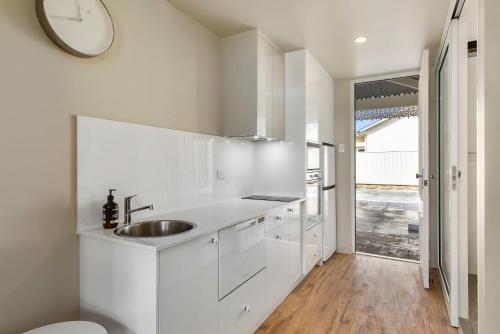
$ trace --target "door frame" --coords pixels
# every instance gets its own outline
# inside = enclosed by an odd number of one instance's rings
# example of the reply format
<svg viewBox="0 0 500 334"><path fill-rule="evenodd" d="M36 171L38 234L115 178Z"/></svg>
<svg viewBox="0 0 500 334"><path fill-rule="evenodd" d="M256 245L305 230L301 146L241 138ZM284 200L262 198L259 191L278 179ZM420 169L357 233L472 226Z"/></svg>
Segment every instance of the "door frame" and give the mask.
<svg viewBox="0 0 500 334"><path fill-rule="evenodd" d="M459 95L464 93L460 84L461 80L460 76L461 69L459 24L458 19L452 19L449 23L444 39L439 50L435 71L435 76L437 93L436 96L437 108L436 110L438 158L437 164L438 168L436 175L438 187L437 188L437 247L437 260L439 279L441 285L441 289L449 315L450 324L455 327L459 327L459 313L463 313L463 307L460 307L461 293L459 288L460 284L460 279L459 272L461 268L459 263L461 251L459 245L461 226L464 218L460 218L460 214L464 210L460 210L460 206L464 205L464 197L458 195L463 193L463 187L467 187L459 175L464 166L462 166L459 145L464 142L458 138L461 134L460 127L460 121L463 105ZM452 123L451 128L453 133L457 136L456 147L452 147L452 154L454 154L455 166L458 174L456 182L456 187L455 191L450 193L452 203L454 202L456 207L450 213L452 222L450 240L451 245L450 264L450 282L446 282L443 276L441 264L441 165L440 157L441 155L441 115L439 101L440 96L439 75L445 55L449 55L450 65L451 69L449 86L451 86L450 107L452 114L455 113L455 118L452 117ZM465 227L467 221L465 216ZM465 197L465 205L467 204Z"/></svg>
<svg viewBox="0 0 500 334"><path fill-rule="evenodd" d="M394 79L409 76L419 75L420 73L419 69L415 69L407 71L375 76L371 76L354 79L350 81L350 142L351 164L350 177L351 203L350 213L351 223L351 238L352 242L351 247L351 252L356 254L356 175L356 137L354 125L355 121L355 85L359 83L363 83L375 81ZM401 260L405 261L405 259L390 258L390 259Z"/></svg>

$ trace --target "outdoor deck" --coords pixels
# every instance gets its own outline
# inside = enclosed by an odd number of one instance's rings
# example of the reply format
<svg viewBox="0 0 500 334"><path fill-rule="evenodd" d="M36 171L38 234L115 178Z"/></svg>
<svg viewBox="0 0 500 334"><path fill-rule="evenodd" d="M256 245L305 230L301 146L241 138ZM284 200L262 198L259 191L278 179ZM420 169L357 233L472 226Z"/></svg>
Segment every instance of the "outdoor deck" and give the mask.
<svg viewBox="0 0 500 334"><path fill-rule="evenodd" d="M410 186L389 186L367 185L358 185L356 189L356 251L366 253L419 261L418 206L418 188Z"/></svg>

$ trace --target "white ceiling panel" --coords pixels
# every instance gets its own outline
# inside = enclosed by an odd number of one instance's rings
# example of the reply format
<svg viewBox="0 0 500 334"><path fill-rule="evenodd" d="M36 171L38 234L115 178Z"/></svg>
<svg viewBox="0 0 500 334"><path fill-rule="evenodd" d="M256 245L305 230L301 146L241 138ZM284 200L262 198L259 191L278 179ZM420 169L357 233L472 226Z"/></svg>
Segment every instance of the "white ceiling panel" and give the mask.
<svg viewBox="0 0 500 334"><path fill-rule="evenodd" d="M439 43L450 0L169 0L172 4L222 37L257 27L284 51L289 51L307 48L330 73L335 78L353 78L415 69L419 67L421 54L423 48L430 48L433 52ZM365 36L369 39L363 44L354 44L354 39L359 36Z"/></svg>

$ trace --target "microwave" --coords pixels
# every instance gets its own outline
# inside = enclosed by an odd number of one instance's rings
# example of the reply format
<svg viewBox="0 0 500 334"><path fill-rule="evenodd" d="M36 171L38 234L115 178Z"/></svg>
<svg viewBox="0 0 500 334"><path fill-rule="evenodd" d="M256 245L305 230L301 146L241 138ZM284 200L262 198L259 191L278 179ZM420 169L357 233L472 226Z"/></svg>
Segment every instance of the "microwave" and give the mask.
<svg viewBox="0 0 500 334"><path fill-rule="evenodd" d="M307 142L307 171L315 171L320 170L321 166L321 145L316 143L311 142Z"/></svg>

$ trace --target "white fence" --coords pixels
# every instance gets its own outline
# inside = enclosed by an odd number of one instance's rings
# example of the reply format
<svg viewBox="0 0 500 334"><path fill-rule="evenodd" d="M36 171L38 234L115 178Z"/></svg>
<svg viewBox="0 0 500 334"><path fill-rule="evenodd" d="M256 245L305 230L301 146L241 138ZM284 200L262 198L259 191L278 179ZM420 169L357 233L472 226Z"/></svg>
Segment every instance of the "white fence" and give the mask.
<svg viewBox="0 0 500 334"><path fill-rule="evenodd" d="M419 185L415 176L418 171L418 152L413 151L409 152L356 152L356 183L365 184L377 184L400 185Z"/></svg>

